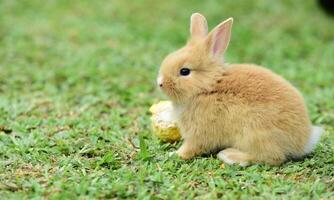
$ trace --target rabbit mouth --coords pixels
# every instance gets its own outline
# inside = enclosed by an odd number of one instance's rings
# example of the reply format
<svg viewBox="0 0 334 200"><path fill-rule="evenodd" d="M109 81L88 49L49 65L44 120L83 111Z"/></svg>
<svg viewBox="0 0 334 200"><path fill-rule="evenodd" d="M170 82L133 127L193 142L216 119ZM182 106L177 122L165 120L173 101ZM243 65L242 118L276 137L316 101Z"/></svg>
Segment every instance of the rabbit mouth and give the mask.
<svg viewBox="0 0 334 200"><path fill-rule="evenodd" d="M182 95L183 93L172 87L165 87L161 88L164 93L173 101L178 101L182 100L184 95Z"/></svg>
<svg viewBox="0 0 334 200"><path fill-rule="evenodd" d="M176 83L171 79L168 77L161 78L160 75L157 80L158 85L161 90L169 99L173 101L178 102L185 98L186 93L182 88L178 88Z"/></svg>

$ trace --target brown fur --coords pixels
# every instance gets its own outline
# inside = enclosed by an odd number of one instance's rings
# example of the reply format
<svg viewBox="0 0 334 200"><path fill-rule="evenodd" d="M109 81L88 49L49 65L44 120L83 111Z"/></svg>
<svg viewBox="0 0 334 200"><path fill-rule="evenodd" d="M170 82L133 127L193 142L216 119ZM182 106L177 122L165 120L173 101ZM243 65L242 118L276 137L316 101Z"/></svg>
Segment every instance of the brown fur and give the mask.
<svg viewBox="0 0 334 200"><path fill-rule="evenodd" d="M189 40L186 46L166 57L161 66L159 75L162 79L162 89L165 93L174 103L175 113L184 143L177 152L180 157L187 159L219 149L229 148L221 152L228 159L240 164L265 163L276 165L280 164L290 157L299 157L304 155L304 148L310 136L311 126L303 98L293 86L281 77L268 70L258 66L247 64L237 64L227 65L222 62L222 58L229 41L229 34L232 23L231 19L225 21L207 35L203 34L207 30L205 18L197 13L192 18L191 33L197 35ZM188 76L179 76L179 70L185 67L190 68L192 73ZM220 39L217 37L225 37Z"/></svg>

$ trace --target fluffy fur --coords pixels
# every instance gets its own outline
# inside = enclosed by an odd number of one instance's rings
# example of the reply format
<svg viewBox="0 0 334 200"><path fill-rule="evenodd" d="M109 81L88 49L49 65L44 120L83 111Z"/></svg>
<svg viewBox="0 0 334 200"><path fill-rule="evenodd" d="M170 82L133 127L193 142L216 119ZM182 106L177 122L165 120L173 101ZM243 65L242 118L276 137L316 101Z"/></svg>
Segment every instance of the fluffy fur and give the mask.
<svg viewBox="0 0 334 200"><path fill-rule="evenodd" d="M239 164L243 166L255 163L263 163L278 165L290 157L300 157L311 151L321 135L321 130L315 135L316 139L311 137L312 129L303 98L299 92L287 81L267 69L252 64L225 64L222 59L229 42L233 20L231 18L221 23L208 34L207 23L202 15L196 13L192 15L190 29L191 37L186 46L166 57L161 65L158 83L163 91L172 101L174 105L174 113L184 141L177 154L184 159L189 159L195 156L219 150L218 158L229 164ZM192 72L187 76L180 76L180 68L189 68Z"/></svg>

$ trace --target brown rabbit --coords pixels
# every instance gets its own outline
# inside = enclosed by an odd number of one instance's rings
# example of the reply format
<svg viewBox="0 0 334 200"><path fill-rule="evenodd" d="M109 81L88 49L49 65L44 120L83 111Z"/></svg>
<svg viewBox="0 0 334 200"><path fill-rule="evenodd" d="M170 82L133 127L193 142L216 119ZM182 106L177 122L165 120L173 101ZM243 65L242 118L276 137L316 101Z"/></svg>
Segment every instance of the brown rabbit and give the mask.
<svg viewBox="0 0 334 200"><path fill-rule="evenodd" d="M230 18L221 23L209 33L205 17L198 13L191 15L191 24L190 29L191 37L186 46L167 56L162 63L158 79L158 85L174 104L174 114L184 142L176 153L183 159L189 159L202 154L220 150L217 156L227 164L238 164L244 166L254 163L265 163L273 165L278 165L284 162L288 158L297 158L311 152L320 138L322 131L321 127L312 127L303 98L296 88L281 77L267 69L251 64L227 64L223 62L223 55L229 44L233 19Z"/></svg>

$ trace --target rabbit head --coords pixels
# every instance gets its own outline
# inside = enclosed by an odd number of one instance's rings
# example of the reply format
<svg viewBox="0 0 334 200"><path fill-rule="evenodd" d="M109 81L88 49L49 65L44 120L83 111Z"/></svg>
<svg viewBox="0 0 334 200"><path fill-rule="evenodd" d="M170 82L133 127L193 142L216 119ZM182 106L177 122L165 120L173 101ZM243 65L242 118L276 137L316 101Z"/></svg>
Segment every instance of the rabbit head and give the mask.
<svg viewBox="0 0 334 200"><path fill-rule="evenodd" d="M184 102L204 91L209 90L215 80L223 71L223 57L226 49L227 49L230 39L233 20L232 18L227 19L214 28L209 34L208 29L207 22L204 16L198 13L194 13L191 17L190 30L191 35L189 40L185 46L178 50L168 55L163 61L161 65L157 81L159 86L166 95L174 102Z"/></svg>

